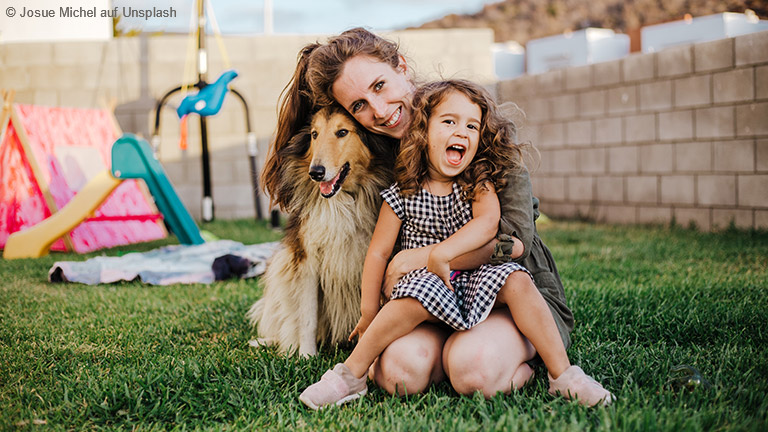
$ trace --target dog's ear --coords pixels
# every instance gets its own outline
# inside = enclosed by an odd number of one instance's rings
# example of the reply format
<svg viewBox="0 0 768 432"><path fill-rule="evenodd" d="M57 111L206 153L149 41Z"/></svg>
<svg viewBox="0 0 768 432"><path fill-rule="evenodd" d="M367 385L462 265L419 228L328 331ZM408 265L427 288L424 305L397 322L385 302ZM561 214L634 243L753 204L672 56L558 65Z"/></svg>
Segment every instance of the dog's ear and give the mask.
<svg viewBox="0 0 768 432"><path fill-rule="evenodd" d="M307 124L295 134L283 148L279 150L281 156L288 158L299 158L304 156L307 152L310 146L310 132L311 126Z"/></svg>

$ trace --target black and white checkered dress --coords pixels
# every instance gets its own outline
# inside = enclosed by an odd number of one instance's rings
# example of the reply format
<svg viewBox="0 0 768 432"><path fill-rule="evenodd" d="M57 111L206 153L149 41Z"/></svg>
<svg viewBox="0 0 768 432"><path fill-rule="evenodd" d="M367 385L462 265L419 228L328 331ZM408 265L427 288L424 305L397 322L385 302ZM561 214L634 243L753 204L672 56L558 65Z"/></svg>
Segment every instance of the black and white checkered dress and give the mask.
<svg viewBox="0 0 768 432"><path fill-rule="evenodd" d="M474 271L462 271L452 279L453 291L448 288L439 277L423 268L409 272L394 286L391 299L410 297L417 299L431 314L457 330L466 330L485 320L493 307L498 293L509 275L515 271L527 271L524 267L516 263L506 263L498 266L484 265ZM403 249L418 248L438 243L446 239L471 220L472 211L471 204L461 198L461 188L454 182L452 194L444 196L436 196L423 189L408 197L403 197L397 184L391 186L380 193L383 198L402 221L401 233Z"/></svg>

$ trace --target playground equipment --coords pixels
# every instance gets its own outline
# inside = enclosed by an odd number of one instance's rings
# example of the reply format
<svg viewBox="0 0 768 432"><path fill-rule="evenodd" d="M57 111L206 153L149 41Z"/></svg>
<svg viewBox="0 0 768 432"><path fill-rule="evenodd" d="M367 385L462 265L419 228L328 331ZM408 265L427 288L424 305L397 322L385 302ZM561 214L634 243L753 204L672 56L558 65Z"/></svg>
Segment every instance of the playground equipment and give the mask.
<svg viewBox="0 0 768 432"><path fill-rule="evenodd" d="M195 113L199 115L202 152L202 177L203 185L202 218L205 223L214 219L214 203L212 195L207 123L206 117L218 113L228 89L242 104L245 114L247 134L247 149L249 157L254 204L257 219L262 219L262 212L259 202L258 171L256 162L257 152L257 138L251 127L249 109L244 97L237 91L229 86L229 82L238 75L232 69L221 75L214 84L207 83L208 59L205 41L206 29L206 12L210 16L217 42L227 69L230 69L229 61L210 2L203 0L194 0L197 12L191 16L190 29L190 41L195 40L197 57L196 68L198 81L194 84L184 84L169 91L158 101L155 111L155 120L152 141L153 148L156 153L160 145L160 121L162 108L173 94L180 92L185 96L177 110L182 123L182 141L185 141L186 114ZM191 95L185 95L190 87L198 88L198 93ZM187 56L187 67L191 64L192 55ZM183 81L187 82L186 72Z"/></svg>
<svg viewBox="0 0 768 432"><path fill-rule="evenodd" d="M107 110L82 109L13 104L13 92L3 93L2 112L0 116L0 248L4 248L11 234L34 226L58 212L100 172L111 167L111 146L121 133L111 113ZM108 197L80 223L51 245L51 250L85 253L99 249L159 239L168 236L161 216L145 186L133 179L120 183Z"/></svg>
<svg viewBox="0 0 768 432"><path fill-rule="evenodd" d="M166 222L182 244L194 245L204 243L200 231L183 205L168 179L162 167L154 157L149 144L133 135L125 134L114 143L111 150L112 168L101 172L91 179L62 209L31 228L11 234L6 243L3 255L4 259L29 258L37 258L47 254L52 244L89 217L125 179L143 179L147 185Z"/></svg>

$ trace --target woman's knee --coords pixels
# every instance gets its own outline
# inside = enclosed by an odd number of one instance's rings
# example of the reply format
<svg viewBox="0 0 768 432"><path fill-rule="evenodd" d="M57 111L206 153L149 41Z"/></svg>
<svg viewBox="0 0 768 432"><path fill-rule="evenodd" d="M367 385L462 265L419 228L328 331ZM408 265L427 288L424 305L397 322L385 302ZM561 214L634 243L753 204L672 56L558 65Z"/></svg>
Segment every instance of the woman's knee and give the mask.
<svg viewBox="0 0 768 432"><path fill-rule="evenodd" d="M427 324L419 327L410 334L403 337L390 344L374 364L372 377L376 383L390 393L400 395L420 393L425 390L433 382L442 380L444 376L441 361L443 344L446 336L434 326Z"/></svg>
<svg viewBox="0 0 768 432"><path fill-rule="evenodd" d="M535 352L529 342L519 333L507 311L495 309L488 319L471 330L454 334L447 340L443 358L444 369L457 393L468 395L478 391L488 398L499 392L510 393L516 373L521 364L533 357Z"/></svg>

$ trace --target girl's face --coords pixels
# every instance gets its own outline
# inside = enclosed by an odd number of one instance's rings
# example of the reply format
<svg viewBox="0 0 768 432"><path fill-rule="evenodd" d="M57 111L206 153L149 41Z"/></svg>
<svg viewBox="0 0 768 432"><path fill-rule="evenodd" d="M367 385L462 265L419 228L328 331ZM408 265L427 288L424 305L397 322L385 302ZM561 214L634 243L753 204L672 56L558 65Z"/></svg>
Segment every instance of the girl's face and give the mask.
<svg viewBox="0 0 768 432"><path fill-rule="evenodd" d="M346 61L340 76L333 84L332 91L334 99L338 102L363 126L370 131L398 139L402 138L411 120L411 98L414 87L407 75L406 65L402 59L397 68L393 68L388 64L370 56L358 55Z"/></svg>
<svg viewBox="0 0 768 432"><path fill-rule="evenodd" d="M428 121L428 175L431 180L445 182L452 182L454 178L466 169L472 161L478 149L482 116L480 107L463 94L457 91L450 91L437 106L433 109Z"/></svg>

